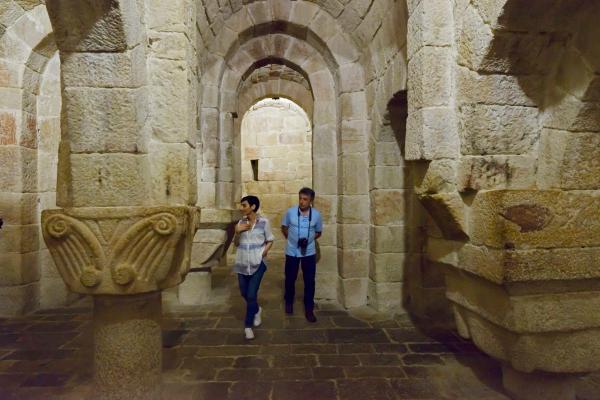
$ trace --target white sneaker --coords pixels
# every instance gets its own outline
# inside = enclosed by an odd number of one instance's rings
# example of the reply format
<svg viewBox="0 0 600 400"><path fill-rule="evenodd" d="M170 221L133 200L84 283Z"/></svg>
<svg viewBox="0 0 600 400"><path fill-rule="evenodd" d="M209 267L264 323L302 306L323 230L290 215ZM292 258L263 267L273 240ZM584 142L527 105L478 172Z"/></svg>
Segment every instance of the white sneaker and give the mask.
<svg viewBox="0 0 600 400"><path fill-rule="evenodd" d="M252 328L245 328L244 330L245 334L245 338L248 340L251 340L255 338L254 332L253 332Z"/></svg>
<svg viewBox="0 0 600 400"><path fill-rule="evenodd" d="M262 311L262 307L259 307L259 309L257 313L256 313L254 317L253 326L256 327L260 326L262 322L261 315Z"/></svg>

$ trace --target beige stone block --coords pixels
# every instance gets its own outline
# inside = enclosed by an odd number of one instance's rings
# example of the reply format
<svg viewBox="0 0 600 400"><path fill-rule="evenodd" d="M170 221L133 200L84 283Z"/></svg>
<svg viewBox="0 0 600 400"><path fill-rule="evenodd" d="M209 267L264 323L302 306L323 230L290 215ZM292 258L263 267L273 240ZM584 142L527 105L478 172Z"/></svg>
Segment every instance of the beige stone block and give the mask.
<svg viewBox="0 0 600 400"><path fill-rule="evenodd" d="M175 0L168 3L170 4L164 4L157 0L151 0L146 6L147 27L157 31L180 32L185 32L186 30L185 24L186 18L186 0Z"/></svg>
<svg viewBox="0 0 600 400"><path fill-rule="evenodd" d="M341 130L341 149L342 153L347 154L366 152L368 148L368 140L372 126L370 121L356 120L343 120Z"/></svg>
<svg viewBox="0 0 600 400"><path fill-rule="evenodd" d="M367 304L368 278L361 278L343 279L339 278L339 297L342 303L345 308L352 308L361 306Z"/></svg>
<svg viewBox="0 0 600 400"><path fill-rule="evenodd" d="M396 283L382 283L369 280L368 287L368 304L377 310L377 311L391 313L405 313L406 311L402 309L403 297L403 283L400 282Z"/></svg>
<svg viewBox="0 0 600 400"><path fill-rule="evenodd" d="M404 189L407 172L404 167L394 166L374 166L369 168L370 176L371 189Z"/></svg>
<svg viewBox="0 0 600 400"><path fill-rule="evenodd" d="M46 5L53 27L56 38L60 48L65 51L92 52L115 52L122 51L139 43L141 30L139 17L135 19L137 4L127 4L122 7L114 3L109 3L93 6L90 0L83 2L69 3L61 2ZM77 29L72 28L77 25Z"/></svg>
<svg viewBox="0 0 600 400"><path fill-rule="evenodd" d="M328 13L321 9L312 19L309 23L310 23L309 28L312 31L320 38L324 41L326 41L334 36L338 32L338 28L337 24L333 23L332 17Z"/></svg>
<svg viewBox="0 0 600 400"><path fill-rule="evenodd" d="M90 206L110 206L141 205L146 204L152 199L148 199L149 169L147 157L143 155L125 154L72 154L69 160L69 173L71 177L71 182L63 182L70 187L67 193L69 206L77 207Z"/></svg>
<svg viewBox="0 0 600 400"><path fill-rule="evenodd" d="M70 140L71 151L76 153L103 152L127 152L134 153L146 151L146 139L143 128L146 115L146 91L142 89L108 89L86 88L68 88L63 92L64 105L67 117L67 131L62 133Z"/></svg>
<svg viewBox="0 0 600 400"><path fill-rule="evenodd" d="M0 275L0 286L14 286L26 284L33 282L39 281L41 276L38 260L38 252L36 251L24 253L14 252L8 252L7 249L3 249L0 255L0 265L2 265L2 269ZM6 234L10 236L10 229ZM2 239L0 239L0 246L2 246Z"/></svg>
<svg viewBox="0 0 600 400"><path fill-rule="evenodd" d="M212 285L211 272L203 271L191 271L186 275L186 279L177 287L178 291L178 297L180 304L187 305L199 305L208 304L212 290L211 285Z"/></svg>
<svg viewBox="0 0 600 400"><path fill-rule="evenodd" d="M549 129L545 129L542 133L540 148L540 159L538 171L538 185L545 189L555 188L570 189L600 189L599 181L600 173L600 135L593 133L567 132Z"/></svg>
<svg viewBox="0 0 600 400"><path fill-rule="evenodd" d="M548 248L598 246L600 237L600 226L598 216L600 208L600 197L597 192L570 191L566 192L549 190L541 191L512 190L510 191L498 191L480 192L475 198L471 207L470 234L474 244L483 244L497 248Z"/></svg>
<svg viewBox="0 0 600 400"><path fill-rule="evenodd" d="M403 190L382 190L378 189L370 192L371 208L371 212L374 225L397 225L401 224L405 221L405 217L407 213L406 206L406 200L405 198L408 193Z"/></svg>
<svg viewBox="0 0 600 400"><path fill-rule="evenodd" d="M39 137L38 148L41 150L51 152L55 154L58 152L58 147L61 136L61 131L60 118L43 118L38 125L39 133Z"/></svg>
<svg viewBox="0 0 600 400"><path fill-rule="evenodd" d="M339 32L331 38L326 41L326 43L330 50L338 65L343 65L345 64L357 62L360 56L359 52L356 48L353 42L347 36L340 32Z"/></svg>
<svg viewBox="0 0 600 400"><path fill-rule="evenodd" d="M11 317L23 315L36 310L39 306L39 282L24 284L26 285L0 287L0 315L7 317Z"/></svg>
<svg viewBox="0 0 600 400"><path fill-rule="evenodd" d="M365 84L365 80L364 71L362 67L359 63L351 63L349 64L342 65L339 67L340 89L341 93L352 92L356 92L364 89Z"/></svg>
<svg viewBox="0 0 600 400"><path fill-rule="evenodd" d="M35 192L37 189L37 173L36 150L21 147L11 146L0 146L0 160L3 160L0 164L0 189L7 192Z"/></svg>
<svg viewBox="0 0 600 400"><path fill-rule="evenodd" d="M366 154L352 154L348 155L344 155L342 159L342 190L344 194L366 194L368 191L368 177L369 173L368 168L368 158Z"/></svg>
<svg viewBox="0 0 600 400"><path fill-rule="evenodd" d="M427 46L422 48L414 54L408 63L408 89L410 98L409 109L413 110L425 107L442 106L449 106L451 99L453 90L452 67L453 59L451 47L431 47Z"/></svg>
<svg viewBox="0 0 600 400"><path fill-rule="evenodd" d="M408 39L408 56L411 57L414 52L423 46L448 46L452 43L453 37L453 20L447 17L453 14L452 5L442 0L435 0L433 1L411 1L408 7L409 11L408 31L407 33Z"/></svg>
<svg viewBox="0 0 600 400"><path fill-rule="evenodd" d="M334 223L337 221L338 211L338 201L337 196L317 193L317 196L315 197L314 206L321 214L322 219L324 223ZM293 195L294 200L293 204L297 204L298 199L297 195Z"/></svg>
<svg viewBox="0 0 600 400"><path fill-rule="evenodd" d="M317 268L316 278L315 297L316 300L338 300L338 292L339 278L337 273L323 273L319 271L319 268Z"/></svg>
<svg viewBox="0 0 600 400"><path fill-rule="evenodd" d="M344 93L340 96L341 106L341 114L343 120L364 120L367 118L367 114L366 97L364 92L352 92L350 93Z"/></svg>
<svg viewBox="0 0 600 400"><path fill-rule="evenodd" d="M465 105L462 109L461 150L463 154L521 154L530 152L540 133L540 124L538 120L538 109L530 107L486 105L478 104L469 106Z"/></svg>
<svg viewBox="0 0 600 400"><path fill-rule="evenodd" d="M555 282L594 279L600 276L600 265L597 260L600 256L600 248L594 247L545 249L501 250L484 246L476 246L467 243L458 251L458 261L456 266L476 275L496 283L540 281L548 281Z"/></svg>
<svg viewBox="0 0 600 400"><path fill-rule="evenodd" d="M322 235L319 239L320 246L337 246L337 225L333 223L323 223L323 230ZM336 254L337 256L337 249ZM336 267L337 269L337 262Z"/></svg>
<svg viewBox="0 0 600 400"><path fill-rule="evenodd" d="M40 241L39 230L39 225L35 224L31 225L5 225L2 229L2 234L0 237L0 253L27 253L39 250Z"/></svg>
<svg viewBox="0 0 600 400"><path fill-rule="evenodd" d="M462 157L458 165L457 178L457 189L461 192L472 189L472 190L511 189L522 189L533 188L535 184L537 166L535 158L528 156L483 156L481 157Z"/></svg>
<svg viewBox="0 0 600 400"><path fill-rule="evenodd" d="M405 229L405 226L372 226L370 230L370 245L371 251L375 253L384 253L405 252L407 248Z"/></svg>
<svg viewBox="0 0 600 400"><path fill-rule="evenodd" d="M324 100L316 99L314 103L314 113L313 117L314 125L336 124L337 110L335 101L328 100Z"/></svg>
<svg viewBox="0 0 600 400"><path fill-rule="evenodd" d="M370 221L369 198L367 195L344 195L339 197L340 216L339 221L346 224L366 224Z"/></svg>
<svg viewBox="0 0 600 400"><path fill-rule="evenodd" d="M600 350L598 343L598 329L587 329L571 331L538 333L515 333L500 326L461 306L454 304L455 315L466 329L467 333L478 347L491 356L509 362L512 367L521 371L528 372L538 370L561 373L580 373L596 370L598 363L598 354Z"/></svg>
<svg viewBox="0 0 600 400"><path fill-rule="evenodd" d="M146 76L146 63L144 50L143 46L137 46L136 48L118 53L68 53L63 56L61 65L61 69L65 86L68 87L136 88L145 84Z"/></svg>
<svg viewBox="0 0 600 400"><path fill-rule="evenodd" d="M419 197L422 204L432 217L438 227L439 227L445 238L463 240L468 237L468 234L466 206L461 197L456 191L452 193L443 193L423 195Z"/></svg>
<svg viewBox="0 0 600 400"><path fill-rule="evenodd" d="M369 269L369 278L375 282L401 282L405 279L405 275L407 270L406 265L409 261L408 253L372 253L371 255Z"/></svg>
<svg viewBox="0 0 600 400"><path fill-rule="evenodd" d="M535 99L541 96L541 81L539 76L519 76L500 74L480 74L460 66L456 68L457 84L457 93L461 102L472 103L502 104L520 106L536 106Z"/></svg>
<svg viewBox="0 0 600 400"><path fill-rule="evenodd" d="M369 226L365 224L338 224L338 237L341 248L345 250L352 250L367 249L369 245Z"/></svg>
<svg viewBox="0 0 600 400"><path fill-rule="evenodd" d="M41 279L42 281L47 278L62 279L54 262L51 255L44 241L41 245L42 249L38 252L40 273L41 273Z"/></svg>
<svg viewBox="0 0 600 400"><path fill-rule="evenodd" d="M443 159L439 160L434 160L428 163L422 163L414 166L411 171L415 190L418 194L439 193L446 193L456 191L457 179L457 162L454 160Z"/></svg>
<svg viewBox="0 0 600 400"><path fill-rule="evenodd" d="M453 109L442 107L421 109L410 113L407 120L407 129L405 149L405 158L408 160L430 160L444 158L457 158L460 148L460 142L455 114Z"/></svg>
<svg viewBox="0 0 600 400"><path fill-rule="evenodd" d="M0 192L0 210L2 210L2 218L5 225L26 225L39 223L38 208L38 195L33 193L18 193Z"/></svg>
<svg viewBox="0 0 600 400"><path fill-rule="evenodd" d="M338 271L341 278L364 278L368 276L369 264L369 251L367 250L338 249Z"/></svg>
<svg viewBox="0 0 600 400"><path fill-rule="evenodd" d="M189 82L189 72L184 62L159 59L150 59L148 66L151 86L150 104L152 111L150 115L153 137L165 142L185 142L194 143L193 137L194 131L191 123L193 111L190 105L191 94Z"/></svg>
<svg viewBox="0 0 600 400"><path fill-rule="evenodd" d="M325 245L321 238L318 240L319 246L318 256L317 263L318 261L317 271L323 273L335 273L337 276L338 270L338 248L334 245ZM283 244L285 244L285 240L282 240Z"/></svg>
<svg viewBox="0 0 600 400"><path fill-rule="evenodd" d="M197 194L196 187L197 183L196 170L196 163L194 150L187 144L152 144L150 148L150 152L153 161L150 165L150 175L153 200L161 204L195 204L197 199Z"/></svg>
<svg viewBox="0 0 600 400"><path fill-rule="evenodd" d="M313 20L319 9L317 5L310 2L295 2L292 6L290 13L290 22L297 24L303 27L308 26Z"/></svg>
<svg viewBox="0 0 600 400"><path fill-rule="evenodd" d="M166 32L148 31L148 37L150 48L150 53L152 57L169 59L174 60L182 60L186 58L186 47L188 43L185 34L178 32Z"/></svg>

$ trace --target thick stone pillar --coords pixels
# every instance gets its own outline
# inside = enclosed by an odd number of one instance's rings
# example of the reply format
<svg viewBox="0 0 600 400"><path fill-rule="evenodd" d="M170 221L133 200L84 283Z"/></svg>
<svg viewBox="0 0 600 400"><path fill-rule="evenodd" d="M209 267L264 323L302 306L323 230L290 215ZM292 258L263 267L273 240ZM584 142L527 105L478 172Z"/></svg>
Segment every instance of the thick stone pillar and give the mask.
<svg viewBox="0 0 600 400"><path fill-rule="evenodd" d="M198 226L199 212L197 208L186 206L164 207L99 207L47 210L42 213L43 235L62 278L71 292L94 295L94 380L98 399L156 399L160 398L161 346L161 290L180 285L189 269L193 236Z"/></svg>
<svg viewBox="0 0 600 400"><path fill-rule="evenodd" d="M98 398L116 400L124 399L131 400L139 399L150 400L160 398L162 346L161 335L161 292L157 291L149 293L131 296L95 296L93 321L94 331L94 362L95 392Z"/></svg>

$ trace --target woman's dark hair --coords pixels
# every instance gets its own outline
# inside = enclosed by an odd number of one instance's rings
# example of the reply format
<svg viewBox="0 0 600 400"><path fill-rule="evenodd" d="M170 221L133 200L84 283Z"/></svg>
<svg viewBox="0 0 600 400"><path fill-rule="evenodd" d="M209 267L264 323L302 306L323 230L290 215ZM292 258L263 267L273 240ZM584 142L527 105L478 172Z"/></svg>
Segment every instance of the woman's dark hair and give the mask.
<svg viewBox="0 0 600 400"><path fill-rule="evenodd" d="M315 192L313 189L306 187L300 188L299 195L303 194L309 196L310 196L311 200L314 200L315 196Z"/></svg>
<svg viewBox="0 0 600 400"><path fill-rule="evenodd" d="M260 201L258 197L251 195L250 195L243 197L240 201L240 203L247 201L248 203L252 208L253 204L255 207L254 212L257 212L260 206Z"/></svg>

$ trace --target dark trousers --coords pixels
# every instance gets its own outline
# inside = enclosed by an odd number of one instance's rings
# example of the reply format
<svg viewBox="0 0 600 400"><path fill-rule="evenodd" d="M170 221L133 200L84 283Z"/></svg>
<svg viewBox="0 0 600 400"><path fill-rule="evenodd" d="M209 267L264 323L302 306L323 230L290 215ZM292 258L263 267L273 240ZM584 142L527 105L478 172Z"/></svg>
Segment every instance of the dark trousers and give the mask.
<svg viewBox="0 0 600 400"><path fill-rule="evenodd" d="M301 257L295 257L286 255L285 268L285 302L288 304L293 304L295 295L295 285L300 265L302 269L304 284L304 304L306 310L313 310L314 306L315 283L316 267L316 255Z"/></svg>
<svg viewBox="0 0 600 400"><path fill-rule="evenodd" d="M266 270L266 265L262 262L259 268L253 275L238 274L238 281L241 295L246 301L247 305L245 321L245 327L253 327L254 316L258 312L259 308L257 297L261 281Z"/></svg>

